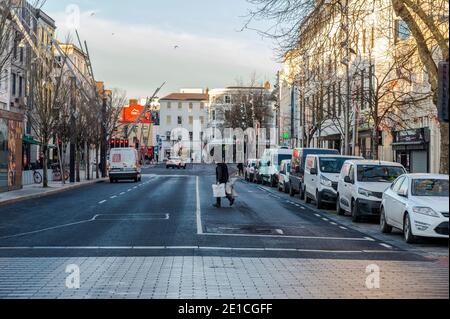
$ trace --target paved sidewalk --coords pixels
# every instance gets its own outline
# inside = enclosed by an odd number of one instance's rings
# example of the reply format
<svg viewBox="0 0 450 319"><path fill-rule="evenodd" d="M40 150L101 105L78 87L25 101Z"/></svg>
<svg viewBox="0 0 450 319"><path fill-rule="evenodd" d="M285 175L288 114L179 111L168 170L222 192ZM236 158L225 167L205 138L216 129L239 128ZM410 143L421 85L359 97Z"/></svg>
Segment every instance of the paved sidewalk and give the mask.
<svg viewBox="0 0 450 319"><path fill-rule="evenodd" d="M388 299L419 298L449 298L449 268L441 264L429 262L409 262L301 259L221 257L95 257L73 258L0 258L0 298L81 299L135 298L150 299L284 299L325 299L336 298L355 299L378 298ZM80 270L80 289L70 289L66 287L66 280L69 275L66 271L68 265L77 265ZM369 265L376 265L380 271L380 289L367 289L366 282L368 274L366 270Z"/></svg>
<svg viewBox="0 0 450 319"><path fill-rule="evenodd" d="M64 185L60 182L50 182L49 187L44 189L41 185L36 185L38 184L24 186L23 189L18 190L4 193L0 193L0 206L26 200L39 198L52 195L63 192L89 185L106 181L108 178L101 178L88 181L82 181L79 183L72 184L68 183Z"/></svg>

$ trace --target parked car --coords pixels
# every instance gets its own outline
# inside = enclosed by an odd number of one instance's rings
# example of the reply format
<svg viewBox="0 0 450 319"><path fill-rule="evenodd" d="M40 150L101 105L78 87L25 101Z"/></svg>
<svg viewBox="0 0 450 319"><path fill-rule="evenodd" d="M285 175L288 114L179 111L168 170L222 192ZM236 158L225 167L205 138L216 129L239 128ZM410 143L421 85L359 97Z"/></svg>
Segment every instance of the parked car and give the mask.
<svg viewBox="0 0 450 319"><path fill-rule="evenodd" d="M379 217L382 198L385 190L390 187L395 180L400 176L407 173L405 169L401 164L391 162L373 161L350 160L345 162L342 168L338 184L338 191L337 210L340 215L347 213L351 213L353 221L358 223L363 216L371 217Z"/></svg>
<svg viewBox="0 0 450 319"><path fill-rule="evenodd" d="M282 160L280 166L280 171L278 175L278 190L287 193L289 192L289 176L290 172L291 160Z"/></svg>
<svg viewBox="0 0 450 319"><path fill-rule="evenodd" d="M170 157L166 163L166 169L171 169L169 168L176 169L182 169L180 168L186 169L186 163L182 158L178 157Z"/></svg>
<svg viewBox="0 0 450 319"><path fill-rule="evenodd" d="M257 162L257 160L255 159L248 159L245 164L244 168L244 172L245 180L250 181L248 182L253 182L255 174L255 170Z"/></svg>
<svg viewBox="0 0 450 319"><path fill-rule="evenodd" d="M111 184L120 180L133 180L136 182L141 181L141 166L139 154L135 148L113 148L110 152L108 164L108 171Z"/></svg>
<svg viewBox="0 0 450 319"><path fill-rule="evenodd" d="M268 174L267 173L269 168L266 161L262 159L259 159L257 162L256 168L255 169L255 173L254 182L258 184L264 184L264 180L263 176Z"/></svg>
<svg viewBox="0 0 450 319"><path fill-rule="evenodd" d="M263 170L262 176L263 184L268 184L273 187L277 187L278 183L278 175L280 171L280 167L281 161L286 160L291 160L293 152L293 149L287 149L282 148L278 149L269 149L265 151L262 159L267 163L267 169Z"/></svg>
<svg viewBox="0 0 450 319"><path fill-rule="evenodd" d="M308 155L306 159L306 163L304 175L305 191L305 199L306 203L310 203L311 200L314 200L318 209L322 209L324 203L336 205L337 199L338 183L340 174L342 167L347 160L362 160L365 158L359 157L353 157L337 155Z"/></svg>
<svg viewBox="0 0 450 319"><path fill-rule="evenodd" d="M339 155L339 151L330 149L301 148L296 148L293 152L291 163L291 169L289 179L289 184L290 194L292 197L296 194L300 194L300 198L304 199L305 190L304 179L304 173L306 162L306 157L309 155L318 154L322 154Z"/></svg>
<svg viewBox="0 0 450 319"><path fill-rule="evenodd" d="M406 243L415 243L418 237L445 238L449 238L449 175L417 174L408 174L400 177L384 192L381 208L381 215L380 222L382 233L390 233L394 227L403 231Z"/></svg>

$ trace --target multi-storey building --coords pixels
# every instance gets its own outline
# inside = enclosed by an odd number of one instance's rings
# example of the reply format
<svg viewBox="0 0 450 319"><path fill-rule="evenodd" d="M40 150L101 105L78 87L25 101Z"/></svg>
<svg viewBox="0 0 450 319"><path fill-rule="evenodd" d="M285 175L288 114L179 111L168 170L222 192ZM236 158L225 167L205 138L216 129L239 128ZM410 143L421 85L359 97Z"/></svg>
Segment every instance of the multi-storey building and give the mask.
<svg viewBox="0 0 450 319"><path fill-rule="evenodd" d="M208 114L209 96L207 90L197 89L183 89L178 93L173 93L160 99L160 124L157 134L161 143L161 149L159 153L159 160L161 161L170 157L180 155L178 154L172 154L174 145L181 140L179 134L174 134L175 129L184 129L188 134L189 143L194 142L194 123L198 123L201 133L207 127L208 121ZM201 161L201 155L193 152L193 147L188 154L183 152L182 156L189 160L192 159L196 162ZM183 140L188 140L185 136ZM201 141L202 136L199 136Z"/></svg>
<svg viewBox="0 0 450 319"><path fill-rule="evenodd" d="M427 76L418 58L412 37L405 23L395 15L389 0L365 1L348 0L346 7L339 2L330 1L328 5L318 6L303 24L297 48L286 55L285 67L280 73L280 108L288 112L288 121L279 124L283 131L292 129L288 122L298 123L298 145L305 146L335 148L347 153L373 158L400 162L412 172L437 172L439 168L439 155L440 135L435 106L432 102ZM443 14L436 13L441 19Z"/></svg>

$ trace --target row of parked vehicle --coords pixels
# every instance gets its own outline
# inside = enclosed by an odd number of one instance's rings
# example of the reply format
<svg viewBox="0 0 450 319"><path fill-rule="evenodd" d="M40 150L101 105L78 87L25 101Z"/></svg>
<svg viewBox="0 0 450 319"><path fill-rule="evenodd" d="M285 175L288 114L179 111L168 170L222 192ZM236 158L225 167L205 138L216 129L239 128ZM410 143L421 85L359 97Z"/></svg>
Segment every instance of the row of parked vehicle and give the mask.
<svg viewBox="0 0 450 319"><path fill-rule="evenodd" d="M449 238L449 175L419 174L408 174L405 168L399 163L367 160L361 157L343 156L336 150L307 148L287 149L281 148L266 151L261 159L249 159L246 163L244 171L246 181L277 187L279 191L289 193L292 198L297 195L308 204L314 202L318 209L322 209L326 205L333 205L339 215L351 215L353 222L360 222L364 218L376 218L380 220L381 232L390 233L394 227L403 231L406 242L413 243L420 237Z"/></svg>

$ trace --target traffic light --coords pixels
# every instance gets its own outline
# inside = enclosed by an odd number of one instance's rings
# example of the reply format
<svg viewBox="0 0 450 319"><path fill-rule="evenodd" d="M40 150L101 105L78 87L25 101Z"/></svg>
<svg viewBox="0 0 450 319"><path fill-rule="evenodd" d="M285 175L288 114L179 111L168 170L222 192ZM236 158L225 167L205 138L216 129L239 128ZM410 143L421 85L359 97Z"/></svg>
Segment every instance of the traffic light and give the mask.
<svg viewBox="0 0 450 319"><path fill-rule="evenodd" d="M448 123L449 121L449 106L448 102L449 96L449 62L440 62L439 65L439 71L438 69L439 77L438 100L438 104L439 120Z"/></svg>

